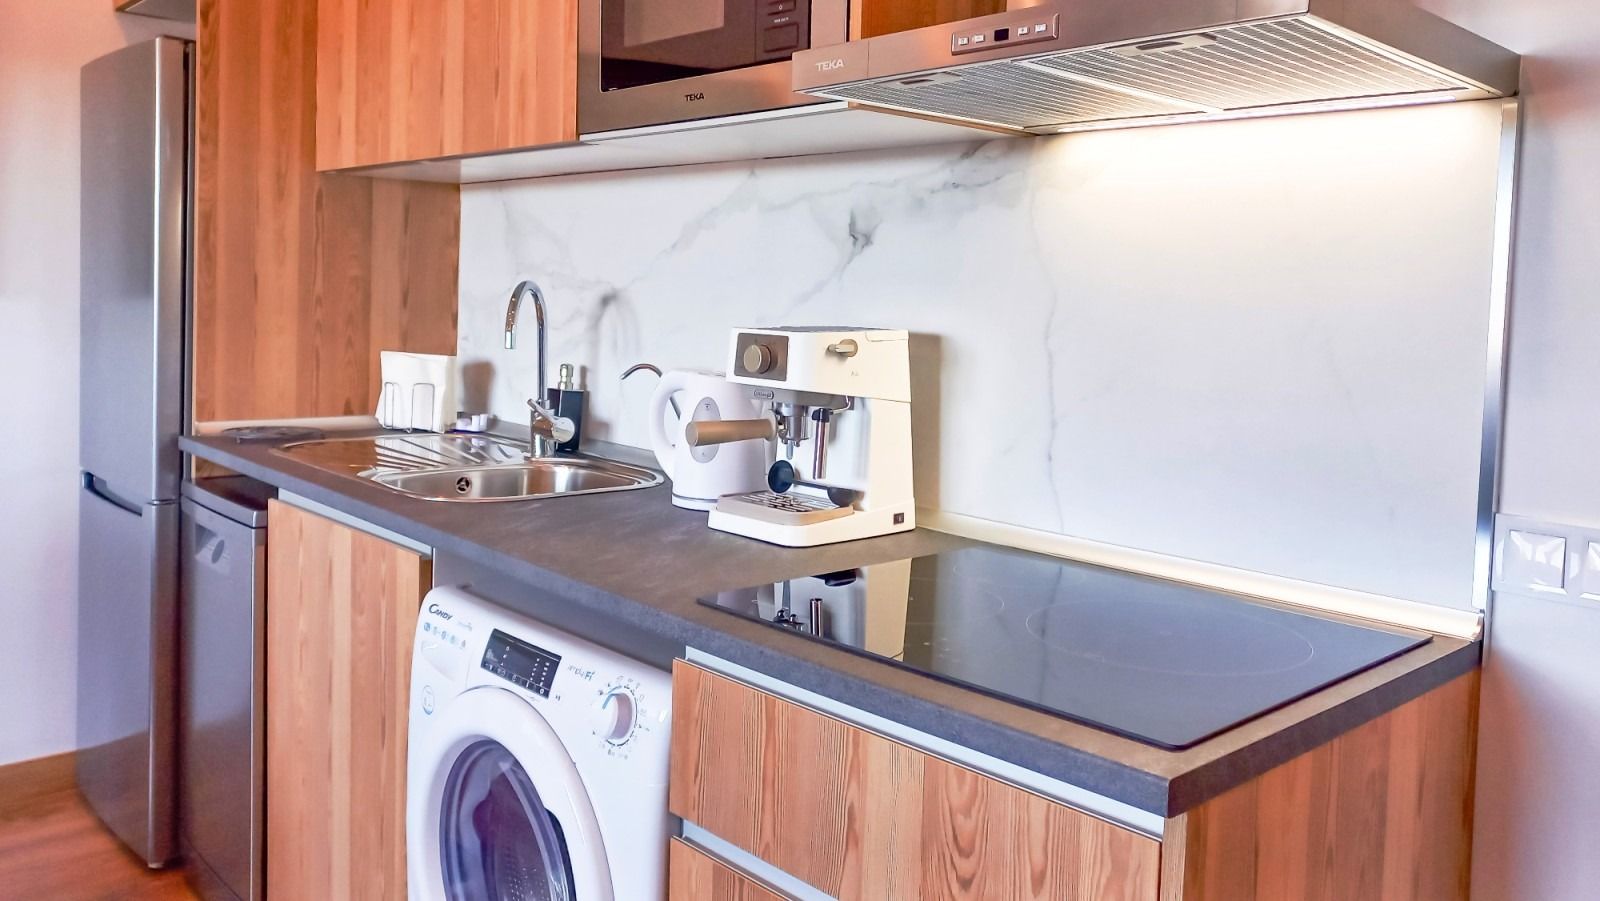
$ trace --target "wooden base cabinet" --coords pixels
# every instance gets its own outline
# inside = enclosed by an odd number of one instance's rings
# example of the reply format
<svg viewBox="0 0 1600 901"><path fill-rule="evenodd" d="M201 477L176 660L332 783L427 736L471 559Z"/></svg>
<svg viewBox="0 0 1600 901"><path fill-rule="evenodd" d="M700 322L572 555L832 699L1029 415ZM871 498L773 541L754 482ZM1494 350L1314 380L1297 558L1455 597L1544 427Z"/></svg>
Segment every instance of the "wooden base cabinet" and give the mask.
<svg viewBox="0 0 1600 901"><path fill-rule="evenodd" d="M669 848L669 878L668 901L705 901L710 898L725 901L784 901L785 896L767 887L682 840L674 839Z"/></svg>
<svg viewBox="0 0 1600 901"><path fill-rule="evenodd" d="M1163 854L1162 901L1353 901L1467 901L1469 888L1478 677L1476 671L1456 679L1167 822Z"/></svg>
<svg viewBox="0 0 1600 901"><path fill-rule="evenodd" d="M682 661L674 669L674 712L669 804L671 811L828 894L841 899L1103 899L1107 901L1156 901L1160 850L1158 841Z"/></svg>
<svg viewBox="0 0 1600 901"><path fill-rule="evenodd" d="M271 503L266 652L267 682L267 891L273 901L328 899L381 901L406 897L405 826L406 743L411 651L416 616L431 581L431 561L416 552L285 503Z"/></svg>
<svg viewBox="0 0 1600 901"><path fill-rule="evenodd" d="M1478 675L1465 675L1168 821L1159 841L686 662L674 668L670 806L672 813L828 895L843 899L936 899L1132 901L1467 901ZM670 857L672 901L765 901L782 896L697 847L677 842Z"/></svg>

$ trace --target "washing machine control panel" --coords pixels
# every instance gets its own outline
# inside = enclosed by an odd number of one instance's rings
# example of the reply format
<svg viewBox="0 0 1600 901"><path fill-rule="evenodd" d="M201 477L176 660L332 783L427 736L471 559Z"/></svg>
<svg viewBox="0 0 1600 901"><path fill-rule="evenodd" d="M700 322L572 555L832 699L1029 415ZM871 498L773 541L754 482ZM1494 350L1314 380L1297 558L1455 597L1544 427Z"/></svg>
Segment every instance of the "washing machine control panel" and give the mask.
<svg viewBox="0 0 1600 901"><path fill-rule="evenodd" d="M498 630L493 630L487 642L480 664L481 668L542 697L548 698L555 675L560 670L561 656Z"/></svg>
<svg viewBox="0 0 1600 901"><path fill-rule="evenodd" d="M411 701L418 725L435 717L456 695L479 686L496 686L521 694L567 744L574 756L618 779L664 781L670 729L671 689L670 674L552 628L521 619L451 588L441 587L431 592L419 621L415 647L419 667L415 669Z"/></svg>

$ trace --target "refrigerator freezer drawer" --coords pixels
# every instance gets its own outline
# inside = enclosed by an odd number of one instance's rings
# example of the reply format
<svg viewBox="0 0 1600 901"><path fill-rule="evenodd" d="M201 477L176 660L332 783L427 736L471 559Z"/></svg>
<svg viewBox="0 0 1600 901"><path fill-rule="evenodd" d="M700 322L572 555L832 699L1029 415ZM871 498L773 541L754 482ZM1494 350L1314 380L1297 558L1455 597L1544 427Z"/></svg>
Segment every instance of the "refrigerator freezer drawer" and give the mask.
<svg viewBox="0 0 1600 901"><path fill-rule="evenodd" d="M153 867L166 863L173 855L174 672L176 617L178 512L176 504L133 504L121 499L86 472L80 494L77 758L77 784L92 808L122 841Z"/></svg>

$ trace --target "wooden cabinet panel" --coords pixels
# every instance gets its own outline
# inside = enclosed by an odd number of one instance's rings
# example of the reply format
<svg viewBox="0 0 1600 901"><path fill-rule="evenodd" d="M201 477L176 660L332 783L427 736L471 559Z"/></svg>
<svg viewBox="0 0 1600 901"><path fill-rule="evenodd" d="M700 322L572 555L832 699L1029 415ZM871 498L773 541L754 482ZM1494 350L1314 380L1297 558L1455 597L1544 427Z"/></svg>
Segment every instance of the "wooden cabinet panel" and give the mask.
<svg viewBox="0 0 1600 901"><path fill-rule="evenodd" d="M460 190L450 185L392 182L317 173L315 162L317 0L201 0L198 6L193 421L200 424L224 420L369 414L375 409L379 350L455 353Z"/></svg>
<svg viewBox="0 0 1600 901"><path fill-rule="evenodd" d="M1169 821L1164 845L1161 901L1344 901L1351 898L1390 901L1463 901L1468 897L1478 676L1474 671Z"/></svg>
<svg viewBox="0 0 1600 901"><path fill-rule="evenodd" d="M927 899L1156 899L1160 844L1153 840L859 728L680 661L675 665L670 804L672 812L840 899L922 898Z"/></svg>
<svg viewBox="0 0 1600 901"><path fill-rule="evenodd" d="M317 168L326 170L502 150L576 140L576 0L460 0L456 2L320 0L317 48Z"/></svg>
<svg viewBox="0 0 1600 901"><path fill-rule="evenodd" d="M1007 11L1007 0L862 0L851 4L851 39L864 38ZM1015 6L1022 7L1034 4L1019 1Z"/></svg>
<svg viewBox="0 0 1600 901"><path fill-rule="evenodd" d="M412 635L421 600L431 583L431 563L417 553L275 500L270 506L267 629L267 885L271 898L286 901L314 898L388 899L405 897L405 789L407 721Z"/></svg>
<svg viewBox="0 0 1600 901"><path fill-rule="evenodd" d="M669 849L669 878L668 901L785 901L785 896L776 893L739 872L680 840L674 838Z"/></svg>

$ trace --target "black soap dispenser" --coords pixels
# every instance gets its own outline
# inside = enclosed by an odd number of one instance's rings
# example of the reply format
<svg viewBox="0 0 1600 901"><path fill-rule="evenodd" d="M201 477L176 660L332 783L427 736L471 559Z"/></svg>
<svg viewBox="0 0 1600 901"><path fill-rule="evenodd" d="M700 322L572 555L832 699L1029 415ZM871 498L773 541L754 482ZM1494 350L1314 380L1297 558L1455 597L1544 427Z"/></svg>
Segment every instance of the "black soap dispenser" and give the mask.
<svg viewBox="0 0 1600 901"><path fill-rule="evenodd" d="M582 437L586 391L575 388L574 380L574 368L572 364L562 363L559 368L559 377L557 386L547 389L546 403L555 415L570 420L574 425L572 438L557 445L557 451L577 453Z"/></svg>

